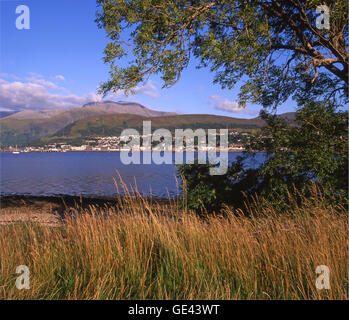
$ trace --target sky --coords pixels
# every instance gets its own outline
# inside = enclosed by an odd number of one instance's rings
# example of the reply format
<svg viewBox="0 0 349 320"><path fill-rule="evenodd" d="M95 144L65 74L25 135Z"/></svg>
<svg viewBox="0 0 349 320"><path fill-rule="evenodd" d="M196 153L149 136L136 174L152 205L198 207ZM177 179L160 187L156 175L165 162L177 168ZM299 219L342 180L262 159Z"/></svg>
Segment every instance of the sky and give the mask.
<svg viewBox="0 0 349 320"><path fill-rule="evenodd" d="M102 98L97 94L97 88L101 82L108 80L108 66L103 63L103 52L108 40L104 30L99 29L95 22L96 0L0 0L0 111L7 110L65 108L78 107L88 102L97 101ZM213 84L213 74L207 69L196 69L197 61L193 60L183 73L179 82L171 88L162 89L162 80L156 76L151 76L149 80L135 89L135 95L126 97L122 91L107 98L116 101L131 101L138 102L152 109L187 114L214 114L242 118L252 118L258 116L261 106L248 104L246 109L241 109L237 102L239 89L239 82L233 90L222 90L219 84ZM30 29L16 29L16 21L23 11L16 12L16 8L21 5L29 7ZM278 113L295 111L295 102L289 101L278 108Z"/></svg>

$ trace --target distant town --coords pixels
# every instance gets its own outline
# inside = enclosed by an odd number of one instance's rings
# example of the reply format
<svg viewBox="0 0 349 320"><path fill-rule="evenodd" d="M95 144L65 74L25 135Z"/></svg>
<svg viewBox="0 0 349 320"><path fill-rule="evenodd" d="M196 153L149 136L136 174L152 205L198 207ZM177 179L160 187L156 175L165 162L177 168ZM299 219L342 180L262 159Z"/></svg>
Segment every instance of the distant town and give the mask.
<svg viewBox="0 0 349 320"><path fill-rule="evenodd" d="M134 146L130 148L125 141L127 137L119 136L97 136L91 137L83 141L82 145L74 145L64 141L56 142L41 146L8 146L0 148L0 152L9 152L13 153L30 152L110 152L133 151L149 151L149 147L142 146ZM232 130L234 131L229 132L229 139L228 150L219 148L219 143L217 147L208 147L200 146L200 150L197 142L197 138L193 139L188 139L184 138L182 147L176 148L173 140L173 145L167 147L164 151L184 152L188 151L219 151L223 150L231 152L241 152L245 150L244 145L245 141L249 140L251 133L238 131ZM161 142L157 141L152 141L152 150L154 151ZM139 137L142 142L147 136L141 135Z"/></svg>

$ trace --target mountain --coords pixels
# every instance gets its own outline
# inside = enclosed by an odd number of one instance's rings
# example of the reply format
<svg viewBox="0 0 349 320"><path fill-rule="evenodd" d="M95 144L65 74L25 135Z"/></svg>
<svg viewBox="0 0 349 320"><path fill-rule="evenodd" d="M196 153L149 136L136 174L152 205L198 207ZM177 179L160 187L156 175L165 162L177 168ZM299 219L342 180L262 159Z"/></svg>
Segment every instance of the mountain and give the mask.
<svg viewBox="0 0 349 320"><path fill-rule="evenodd" d="M52 141L57 138L67 137L67 139L80 139L92 135L118 135L126 128L133 128L142 131L142 120L152 120L153 128L166 128L172 131L177 128L190 128L194 129L198 128L209 129L231 128L242 129L255 129L261 127L264 122L261 118L247 119L243 119L212 115L178 115L174 113L152 110L138 103L126 102L103 101L87 103L81 107L68 110L64 109L51 109L40 111L36 111L30 110L20 111L0 119L0 141L2 146L11 145L19 145L31 144L35 141L39 143L46 141ZM287 113L280 116L291 122L294 121L294 113Z"/></svg>
<svg viewBox="0 0 349 320"><path fill-rule="evenodd" d="M288 113L279 114L278 116L284 120L289 123L292 123L296 121L296 113L294 112L286 112ZM259 116L256 118L254 119L261 119L261 117Z"/></svg>
<svg viewBox="0 0 349 320"><path fill-rule="evenodd" d="M51 109L47 110L38 111L32 110L25 110L13 113L12 113L5 118L9 119L25 120L32 119L46 119L51 118L66 111L65 109Z"/></svg>
<svg viewBox="0 0 349 320"><path fill-rule="evenodd" d="M109 115L95 116L79 120L58 131L54 136L79 136L102 135L118 135L126 128L132 128L141 132L143 128L143 121L151 120L152 129L165 128L174 132L175 129L185 129L190 128L194 130L198 128L209 129L231 128L244 129L255 129L261 127L264 122L259 119L242 119L223 116L199 114L179 115L156 117L152 118L128 114L121 114L119 115Z"/></svg>
<svg viewBox="0 0 349 320"><path fill-rule="evenodd" d="M127 128L136 129L141 135L143 128L143 121L147 120L151 120L152 131L161 128L169 129L173 134L175 129L196 129L200 128L207 129L221 129L225 128L232 129L241 129L248 130L260 128L265 122L260 119L243 119L212 115L193 114L189 115L177 115L157 117L145 117L137 115L125 114L115 114L113 115L108 115L94 116L79 120L58 131L52 136L48 138L42 138L34 144L39 145L49 144L54 142L77 143L81 143L83 139L93 136L115 136L120 135L123 130Z"/></svg>
<svg viewBox="0 0 349 320"><path fill-rule="evenodd" d="M37 111L35 110L24 110L16 112L11 112L8 114L4 113L3 118L11 119L24 120L30 120L47 119L52 118L62 113L67 112L75 112L78 110L79 113L87 112L86 113L89 117L91 113L100 114L110 114L123 113L134 114L148 117L152 117L168 115L173 115L177 113L152 110L138 103L132 102L121 101L117 102L111 101L103 101L101 102L91 102L86 104L81 107L69 109L50 109Z"/></svg>
<svg viewBox="0 0 349 320"><path fill-rule="evenodd" d="M279 116L284 119L285 120L287 121L285 122L291 122L291 123L296 121L296 113L294 112L287 112L289 113L284 113Z"/></svg>
<svg viewBox="0 0 349 320"><path fill-rule="evenodd" d="M0 118L8 117L9 116L17 112L15 111L0 111Z"/></svg>
<svg viewBox="0 0 349 320"><path fill-rule="evenodd" d="M83 108L87 108L95 110L102 110L108 113L122 113L133 114L148 117L155 117L169 115L175 115L176 113L152 110L138 103L132 102L127 102L121 101L117 102L109 101L102 102L92 102L84 105Z"/></svg>
<svg viewBox="0 0 349 320"><path fill-rule="evenodd" d="M81 107L75 108L68 110L56 109L52 109L40 111L34 111L30 110L20 111L4 118L0 119L0 125L1 129L0 136L1 145L22 145L41 138L50 136L59 130L78 120L98 115L108 115L125 113L150 117L156 117L175 114L166 112L153 110L141 105L137 103L122 102L104 101L105 102L89 103Z"/></svg>

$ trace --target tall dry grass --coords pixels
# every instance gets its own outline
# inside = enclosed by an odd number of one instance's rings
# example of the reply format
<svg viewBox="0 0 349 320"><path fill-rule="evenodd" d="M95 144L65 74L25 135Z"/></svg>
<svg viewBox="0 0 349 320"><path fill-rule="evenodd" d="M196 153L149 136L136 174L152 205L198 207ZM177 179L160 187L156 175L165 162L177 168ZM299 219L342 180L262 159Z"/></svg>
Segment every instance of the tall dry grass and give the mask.
<svg viewBox="0 0 349 320"><path fill-rule="evenodd" d="M0 227L0 255L1 261L0 284L0 299L348 299L347 215L344 207L326 207L315 195L313 200L306 199L287 214L280 215L275 208L265 206L257 212L253 203L248 206L247 212L234 211L230 208L224 209L224 216L210 217L203 221L192 213L182 212L175 200L165 205L149 199L144 199L134 192L121 199L119 208L99 209L93 207L84 211L77 209L69 216L62 227L48 227L31 224L14 224ZM315 286L316 276L315 270L317 265L327 265L330 270L330 290L318 290ZM15 285L17 275L15 271L18 265L27 265L31 271L30 290L18 290Z"/></svg>

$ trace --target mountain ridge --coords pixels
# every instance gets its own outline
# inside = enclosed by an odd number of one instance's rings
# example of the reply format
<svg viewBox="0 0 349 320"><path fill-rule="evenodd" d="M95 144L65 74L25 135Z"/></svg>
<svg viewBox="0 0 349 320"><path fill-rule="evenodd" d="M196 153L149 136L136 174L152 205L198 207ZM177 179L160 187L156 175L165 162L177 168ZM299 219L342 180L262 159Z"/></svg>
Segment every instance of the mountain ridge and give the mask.
<svg viewBox="0 0 349 320"><path fill-rule="evenodd" d="M143 121L151 120L152 130L163 128L170 130L173 134L176 129L190 129L195 130L200 128L205 129L231 129L244 130L248 131L259 128L264 124L263 120L257 118L253 119L242 119L223 116L203 114L177 115L157 117L150 118L137 115L126 114L108 115L94 116L76 121L75 122L56 132L53 136L49 137L43 138L35 142L36 147L55 143L65 143L78 145L90 137L103 136L119 136L124 129L131 128L137 130L141 135L143 128Z"/></svg>
<svg viewBox="0 0 349 320"><path fill-rule="evenodd" d="M69 109L50 109L38 111L32 110L23 110L2 118L0 120L1 129L0 136L1 145L22 145L41 138L50 136L59 130L78 120L98 115L107 115L128 113L150 117L158 117L166 115L172 115L176 113L152 110L138 103L132 102L116 102L110 101L106 102L102 101L83 105L85 106Z"/></svg>
<svg viewBox="0 0 349 320"><path fill-rule="evenodd" d="M88 103L80 107L67 110L57 109L51 109L39 111L30 110L17 112L17 113L0 119L0 138L1 146L14 145L25 145L41 139L53 137L57 135L62 136L61 132L67 132L82 125L81 130L88 134L83 125L89 123L90 128L94 128L94 133L100 132L100 128L104 128L104 132L109 132L113 134L120 133L122 128L140 128L141 121L146 120L152 120L156 127L160 127L169 129L182 128L205 128L219 129L227 127L234 128L256 129L262 126L264 122L260 117L249 119L234 118L227 116L195 114L179 115L175 113L153 110L135 102L131 102L121 101L117 102L111 101L105 101L101 102L94 102ZM283 116L288 121L293 121L294 117L294 113L288 113ZM111 123L111 119L116 123ZM98 121L103 121L99 125Z"/></svg>
<svg viewBox="0 0 349 320"><path fill-rule="evenodd" d="M8 118L21 120L42 119L51 118L62 113L67 112L74 112L74 110L93 110L96 114L101 113L108 113L112 114L117 113L126 113L135 114L153 117L158 116L169 115L169 114L173 115L177 113L172 112L168 112L155 110L148 108L139 103L135 102L131 102L123 101L116 102L109 100L99 102L90 102L83 105L84 106L68 109L56 109L34 110L22 110L11 114L7 116L3 117L3 119L8 119Z"/></svg>

